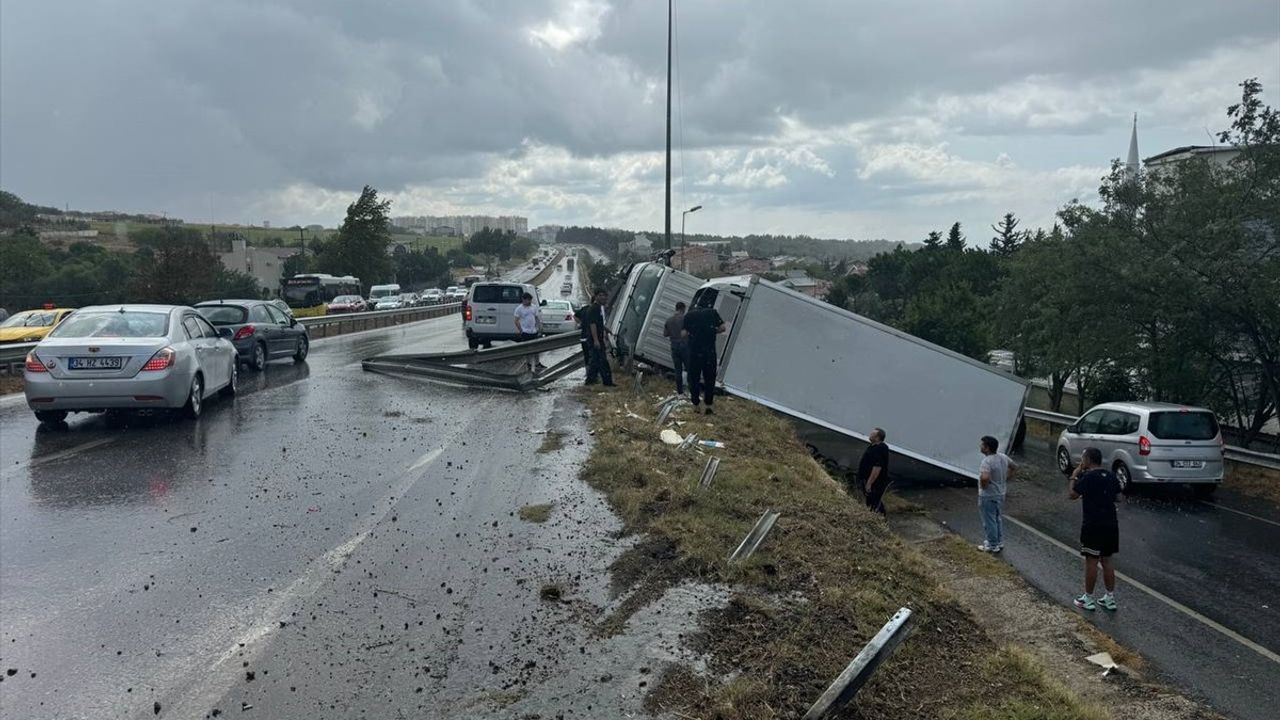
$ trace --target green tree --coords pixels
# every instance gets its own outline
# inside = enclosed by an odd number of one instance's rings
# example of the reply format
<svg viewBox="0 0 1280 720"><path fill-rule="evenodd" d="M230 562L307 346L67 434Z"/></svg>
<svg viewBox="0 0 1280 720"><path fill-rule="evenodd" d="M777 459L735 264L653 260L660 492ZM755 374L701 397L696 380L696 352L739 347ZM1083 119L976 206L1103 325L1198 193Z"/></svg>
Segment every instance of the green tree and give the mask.
<svg viewBox="0 0 1280 720"><path fill-rule="evenodd" d="M346 216L337 233L330 241L324 243L316 263L318 270L336 275L355 275L366 285L378 284L390 280L393 272L392 261L387 251L391 238L389 216L391 201L380 201L376 189L366 185L357 200L348 207Z"/></svg>
<svg viewBox="0 0 1280 720"><path fill-rule="evenodd" d="M263 291L255 277L244 272L222 268L215 277L214 286L211 297L231 299L256 299L262 297Z"/></svg>
<svg viewBox="0 0 1280 720"><path fill-rule="evenodd" d="M934 231L930 231L927 236L924 242L925 249L930 250L937 250L942 248L942 238L941 233Z"/></svg>
<svg viewBox="0 0 1280 720"><path fill-rule="evenodd" d="M52 264L43 245L33 234L16 234L8 236L0 236L0 306L11 312L40 306L45 300L38 291L37 284L40 278L48 276L52 270Z"/></svg>
<svg viewBox="0 0 1280 720"><path fill-rule="evenodd" d="M948 234L945 245L948 250L959 252L965 250L965 238L961 231L961 223L955 222L951 227Z"/></svg>
<svg viewBox="0 0 1280 720"><path fill-rule="evenodd" d="M1000 257L1008 257L1014 253L1023 240L1024 232L1016 230L1020 222L1011 212L1005 214L998 224L991 227L996 234L990 242L990 251Z"/></svg>
<svg viewBox="0 0 1280 720"><path fill-rule="evenodd" d="M144 229L133 234L132 238L138 247L136 268L129 286L129 293L134 302L149 302L169 304L189 304L212 297L222 265L199 230L188 226L170 224Z"/></svg>

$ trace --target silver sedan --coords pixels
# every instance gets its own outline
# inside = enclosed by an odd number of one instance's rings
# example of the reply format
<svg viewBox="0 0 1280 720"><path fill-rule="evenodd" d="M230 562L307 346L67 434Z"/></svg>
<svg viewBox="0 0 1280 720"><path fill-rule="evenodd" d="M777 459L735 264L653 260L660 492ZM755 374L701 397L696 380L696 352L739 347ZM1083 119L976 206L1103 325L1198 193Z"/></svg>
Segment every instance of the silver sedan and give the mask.
<svg viewBox="0 0 1280 720"><path fill-rule="evenodd" d="M160 305L114 305L89 307L77 310L26 356L24 391L28 405L42 423L60 423L69 412L97 412L125 409L180 409L189 417L199 417L205 399L215 393L234 395L237 388L237 352L231 341L191 307Z"/></svg>

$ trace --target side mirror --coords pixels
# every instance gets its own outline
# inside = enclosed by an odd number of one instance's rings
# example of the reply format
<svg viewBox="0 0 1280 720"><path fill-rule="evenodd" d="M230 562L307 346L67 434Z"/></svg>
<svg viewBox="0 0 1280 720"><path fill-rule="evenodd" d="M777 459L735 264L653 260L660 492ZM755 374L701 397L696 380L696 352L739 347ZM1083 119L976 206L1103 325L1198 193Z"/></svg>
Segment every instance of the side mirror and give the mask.
<svg viewBox="0 0 1280 720"><path fill-rule="evenodd" d="M544 299L539 302L540 306L546 306L547 304L547 300Z"/></svg>
<svg viewBox="0 0 1280 720"><path fill-rule="evenodd" d="M292 327L296 326L298 323L296 318L292 316L289 316L288 319L289 326Z"/></svg>
<svg viewBox="0 0 1280 720"><path fill-rule="evenodd" d="M1066 430L1071 433L1078 433L1078 424L1073 424L1068 426L1067 426Z"/></svg>
<svg viewBox="0 0 1280 720"><path fill-rule="evenodd" d="M220 337L225 338L229 340L234 337L232 330L228 327L217 327L216 329L217 335Z"/></svg>

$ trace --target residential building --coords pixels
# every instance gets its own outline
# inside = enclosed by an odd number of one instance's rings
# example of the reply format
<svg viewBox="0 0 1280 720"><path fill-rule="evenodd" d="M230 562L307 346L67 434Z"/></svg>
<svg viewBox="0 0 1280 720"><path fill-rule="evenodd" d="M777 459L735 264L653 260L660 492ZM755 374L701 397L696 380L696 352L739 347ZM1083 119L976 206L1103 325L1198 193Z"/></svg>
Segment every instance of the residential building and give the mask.
<svg viewBox="0 0 1280 720"><path fill-rule="evenodd" d="M717 253L705 246L699 245L688 245L675 251L671 258L671 267L676 268L697 276L706 277L720 270L720 259Z"/></svg>
<svg viewBox="0 0 1280 720"><path fill-rule="evenodd" d="M223 266L229 270L244 272L252 276L257 280L260 290L267 295L274 295L278 292L283 272L284 260L300 251L299 248L262 248L248 246L244 239L233 239L231 252L218 254Z"/></svg>
<svg viewBox="0 0 1280 720"><path fill-rule="evenodd" d="M1144 168L1148 171L1157 170L1170 167L1175 164L1194 158L1203 158L1216 165L1225 166L1240 155L1241 151L1239 147L1229 145L1217 146L1191 145L1175 148L1147 158L1143 162Z"/></svg>
<svg viewBox="0 0 1280 720"><path fill-rule="evenodd" d="M485 228L506 232L510 231L522 236L529 235L527 218L520 216L457 215L453 216L404 216L394 217L390 220L393 226L425 234L429 229L440 228L450 228L454 236L469 237Z"/></svg>
<svg viewBox="0 0 1280 720"><path fill-rule="evenodd" d="M781 284L803 294L816 298L824 298L830 287L830 282L811 277L804 270L788 270Z"/></svg>
<svg viewBox="0 0 1280 720"><path fill-rule="evenodd" d="M534 228L529 231L529 237L541 243L554 243L563 227L562 225L547 224Z"/></svg>
<svg viewBox="0 0 1280 720"><path fill-rule="evenodd" d="M731 261L725 268L727 272L736 275L759 275L770 272L772 266L770 260L758 258L742 257Z"/></svg>
<svg viewBox="0 0 1280 720"><path fill-rule="evenodd" d="M629 255L635 258L648 258L653 252L653 242L648 236L642 233L638 233L634 235L632 240L624 243L619 243L619 252L625 255Z"/></svg>

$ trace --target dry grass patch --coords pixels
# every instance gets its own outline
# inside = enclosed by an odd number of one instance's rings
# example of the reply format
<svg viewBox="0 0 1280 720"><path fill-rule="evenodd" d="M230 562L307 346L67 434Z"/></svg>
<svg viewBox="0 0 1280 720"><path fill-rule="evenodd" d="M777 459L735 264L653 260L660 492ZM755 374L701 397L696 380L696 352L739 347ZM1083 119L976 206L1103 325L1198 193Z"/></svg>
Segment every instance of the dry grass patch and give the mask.
<svg viewBox="0 0 1280 720"><path fill-rule="evenodd" d="M548 518L553 505L549 503L544 504L539 504L527 505L520 508L518 512L520 519L528 522L539 523L545 522Z"/></svg>
<svg viewBox="0 0 1280 720"><path fill-rule="evenodd" d="M1280 471L1237 463L1229 463L1230 468L1223 484L1225 488L1254 497L1259 498L1280 506Z"/></svg>
<svg viewBox="0 0 1280 720"><path fill-rule="evenodd" d="M994 717L1012 719L1053 699L1053 719L1094 720L1097 711L1059 692L1033 661L1000 648L944 589L922 557L893 536L884 521L851 498L809 456L788 423L759 406L732 398L717 403L712 419L677 411L673 419L689 421L680 430L725 442L714 486L704 492L697 485L706 455L661 444L651 419L628 418L620 409L630 395L582 393L592 412L595 443L582 473L587 482L604 493L629 532L646 537L615 566L618 592L631 593L603 625L606 634L624 629L626 617L666 589L689 578L733 585L736 593L726 607L707 612L690 645L708 656L709 678L678 667L664 674L648 701L650 709L683 717L764 720L801 714L900 606L913 609L914 633L862 691L846 718L970 718L982 708L996 708ZM726 559L764 510L771 508L782 514L772 532L749 562L730 568ZM1017 681L986 676L993 662L1018 671Z"/></svg>

